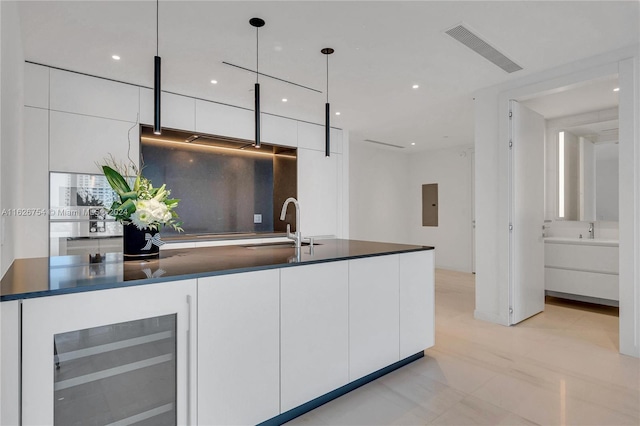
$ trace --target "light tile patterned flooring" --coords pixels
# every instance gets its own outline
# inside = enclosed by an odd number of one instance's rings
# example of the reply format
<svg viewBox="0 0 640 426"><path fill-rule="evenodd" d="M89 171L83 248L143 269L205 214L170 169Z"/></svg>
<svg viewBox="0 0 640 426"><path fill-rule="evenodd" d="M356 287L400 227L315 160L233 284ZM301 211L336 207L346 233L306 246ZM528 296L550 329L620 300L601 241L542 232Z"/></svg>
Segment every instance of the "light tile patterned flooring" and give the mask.
<svg viewBox="0 0 640 426"><path fill-rule="evenodd" d="M425 352L425 357L327 404L292 421L289 425L588 425L640 425L640 360L618 354L618 318L615 308L596 309L585 304L559 303L557 299L548 299L544 312L514 327L506 327L473 319L475 302L474 275L442 270L436 270L436 345Z"/></svg>

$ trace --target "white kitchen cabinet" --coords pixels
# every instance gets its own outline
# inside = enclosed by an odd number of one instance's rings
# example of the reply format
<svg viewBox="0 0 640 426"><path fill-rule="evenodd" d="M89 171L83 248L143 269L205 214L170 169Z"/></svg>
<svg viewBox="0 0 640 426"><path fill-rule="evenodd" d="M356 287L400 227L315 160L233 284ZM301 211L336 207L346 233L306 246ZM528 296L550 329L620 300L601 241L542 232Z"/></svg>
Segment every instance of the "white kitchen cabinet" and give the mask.
<svg viewBox="0 0 640 426"><path fill-rule="evenodd" d="M207 425L255 424L279 414L280 377L279 338L279 270L262 271L202 278L198 280L198 424Z"/></svg>
<svg viewBox="0 0 640 426"><path fill-rule="evenodd" d="M303 236L338 236L338 225L339 205L338 200L342 197L338 183L338 172L339 154L335 154L329 157L325 157L324 152L308 149L298 148L297 166L298 170L298 198L301 210L301 229Z"/></svg>
<svg viewBox="0 0 640 426"><path fill-rule="evenodd" d="M326 143L325 138L325 126L321 125L304 122L298 122L298 147L325 152L325 147ZM333 128L330 128L330 153L342 153L342 130Z"/></svg>
<svg viewBox="0 0 640 426"><path fill-rule="evenodd" d="M173 415L178 424L190 424L195 414L195 371L196 301L196 280L157 283L157 284L29 299L23 301L22 324L22 422L26 425L54 425L54 410L57 423L71 423L61 419L77 416L76 424L105 423L146 419L152 422L156 415ZM171 400L160 406L150 406L150 401L157 397L164 399L168 391ZM157 326L168 321L174 325L169 331L155 332ZM134 330L143 331L142 336L130 337ZM74 350L75 340L85 342ZM164 355L154 356L155 351L168 352ZM113 335L126 338L110 340Z"/></svg>
<svg viewBox="0 0 640 426"><path fill-rule="evenodd" d="M348 261L337 262L287 268L281 269L281 411L284 412L349 383L348 296Z"/></svg>
<svg viewBox="0 0 640 426"><path fill-rule="evenodd" d="M2 302L0 313L0 348L1 352L0 357L2 361L2 374L0 374L0 392L2 399L0 413L0 425L16 425L20 424L20 394L18 390L20 389L20 300Z"/></svg>
<svg viewBox="0 0 640 426"><path fill-rule="evenodd" d="M43 66L30 63L24 63L24 105L32 107L49 109L49 72L50 68Z"/></svg>
<svg viewBox="0 0 640 426"><path fill-rule="evenodd" d="M267 143L282 146L297 147L297 121L282 117L261 113L261 141Z"/></svg>
<svg viewBox="0 0 640 426"><path fill-rule="evenodd" d="M80 114L132 122L136 122L139 110L139 87L137 86L55 69L50 69L50 110Z"/></svg>
<svg viewBox="0 0 640 426"><path fill-rule="evenodd" d="M49 207L49 166L48 162L49 144L49 112L45 109L24 107L24 142L21 160L21 170L25 171L19 179L27 190L20 192L19 206L26 208L37 209L41 211L47 211ZM18 233L21 237L15 241L16 258L45 257L49 256L49 217L45 214L28 216L19 216L15 218Z"/></svg>
<svg viewBox="0 0 640 426"><path fill-rule="evenodd" d="M138 165L139 153L139 127L135 123L61 112L51 111L50 116L50 130L49 139L50 147L49 170L61 172L90 173L94 174L102 172L95 163L101 163L112 154L118 162L128 163L128 157ZM129 138L131 142L129 147Z"/></svg>
<svg viewBox="0 0 640 426"><path fill-rule="evenodd" d="M338 129L334 128L331 128L330 133L330 152L334 153L343 154L343 130Z"/></svg>
<svg viewBox="0 0 640 426"><path fill-rule="evenodd" d="M246 109L210 102L200 100L196 100L196 131L210 134L250 140L254 140L255 136L254 123L254 112Z"/></svg>
<svg viewBox="0 0 640 426"><path fill-rule="evenodd" d="M195 106L196 100L193 98L170 93L162 92L161 97L161 124L162 128L176 129L190 131L195 131ZM154 125L154 90L140 87L140 124Z"/></svg>
<svg viewBox="0 0 640 426"><path fill-rule="evenodd" d="M400 302L400 359L406 358L434 345L435 315L434 285L435 281L434 272L434 250L399 254L400 270L399 292Z"/></svg>
<svg viewBox="0 0 640 426"><path fill-rule="evenodd" d="M349 260L349 355L350 382L396 362L400 360L399 347L399 255L389 255L352 260Z"/></svg>

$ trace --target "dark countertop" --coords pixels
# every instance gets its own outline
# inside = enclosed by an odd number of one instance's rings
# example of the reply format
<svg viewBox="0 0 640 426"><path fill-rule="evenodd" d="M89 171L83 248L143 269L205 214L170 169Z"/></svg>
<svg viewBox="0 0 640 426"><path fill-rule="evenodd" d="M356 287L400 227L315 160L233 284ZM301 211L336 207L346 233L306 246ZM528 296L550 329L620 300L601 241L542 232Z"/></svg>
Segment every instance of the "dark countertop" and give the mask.
<svg viewBox="0 0 640 426"><path fill-rule="evenodd" d="M285 267L434 249L432 247L351 240L331 239L318 241L311 252L308 246L303 246L297 254L292 244L240 245L169 250L161 251L159 259L144 261L122 261L122 253L106 253L101 263L89 263L89 258L82 256L66 256L25 259L16 259L0 282L0 301L5 301L146 284Z"/></svg>

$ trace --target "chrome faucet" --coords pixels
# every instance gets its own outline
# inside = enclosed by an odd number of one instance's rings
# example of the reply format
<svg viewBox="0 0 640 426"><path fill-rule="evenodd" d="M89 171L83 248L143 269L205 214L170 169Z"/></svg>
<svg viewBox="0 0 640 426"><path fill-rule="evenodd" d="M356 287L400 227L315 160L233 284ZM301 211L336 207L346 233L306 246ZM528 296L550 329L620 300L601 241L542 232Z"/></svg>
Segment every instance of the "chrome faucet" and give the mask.
<svg viewBox="0 0 640 426"><path fill-rule="evenodd" d="M589 237L590 239L594 239L595 233L594 224L592 221L589 226L588 233L589 231Z"/></svg>
<svg viewBox="0 0 640 426"><path fill-rule="evenodd" d="M302 240L300 229L300 208L299 203L294 197L289 197L284 203L281 211L280 220L284 221L287 209L289 203L293 203L295 207L296 213L296 229L295 233L290 233L290 225L291 224L287 223L287 238L292 239L294 242L296 248L300 248Z"/></svg>

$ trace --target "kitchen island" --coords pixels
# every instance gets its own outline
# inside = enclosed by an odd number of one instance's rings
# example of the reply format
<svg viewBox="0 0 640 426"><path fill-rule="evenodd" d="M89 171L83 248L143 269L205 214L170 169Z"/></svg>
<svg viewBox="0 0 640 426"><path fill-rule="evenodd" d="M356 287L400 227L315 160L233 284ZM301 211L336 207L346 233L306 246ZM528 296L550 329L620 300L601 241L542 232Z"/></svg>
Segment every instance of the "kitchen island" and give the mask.
<svg viewBox="0 0 640 426"><path fill-rule="evenodd" d="M434 342L434 248L349 240L322 240L297 250L289 244L230 246L162 251L159 260L123 262L120 253L110 253L90 261L77 256L16 260L1 282L3 342L2 377L3 395L2 424L10 424L21 412L23 424L50 424L91 419L106 423L137 420L186 424L280 424L418 358ZM137 378L133 397L142 395L144 402L131 402L137 398L120 398L125 408L118 407L109 393L116 380L151 371L159 376L146 389ZM125 335L135 329L156 330L139 336ZM124 338L94 342L124 333ZM161 384L174 391L156 391ZM88 411L85 418L72 417Z"/></svg>

